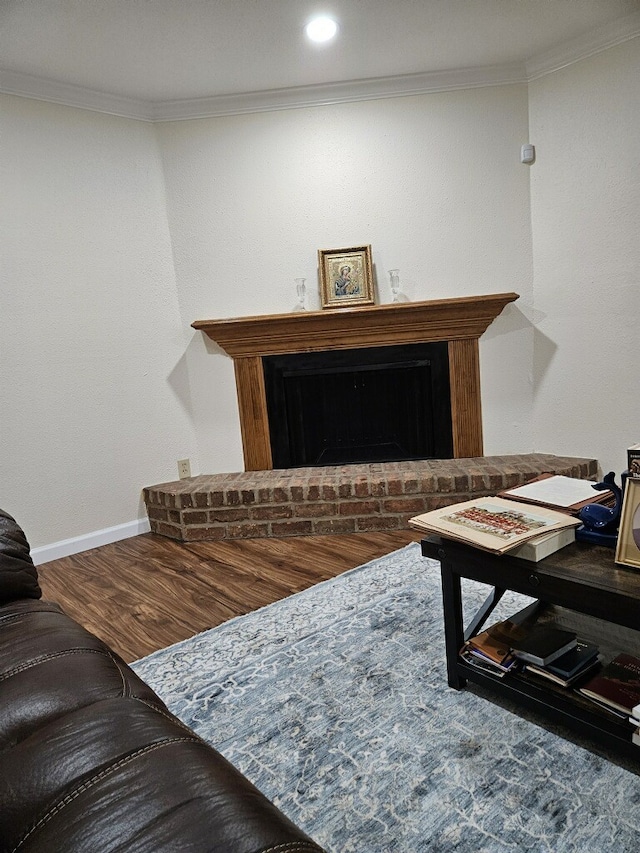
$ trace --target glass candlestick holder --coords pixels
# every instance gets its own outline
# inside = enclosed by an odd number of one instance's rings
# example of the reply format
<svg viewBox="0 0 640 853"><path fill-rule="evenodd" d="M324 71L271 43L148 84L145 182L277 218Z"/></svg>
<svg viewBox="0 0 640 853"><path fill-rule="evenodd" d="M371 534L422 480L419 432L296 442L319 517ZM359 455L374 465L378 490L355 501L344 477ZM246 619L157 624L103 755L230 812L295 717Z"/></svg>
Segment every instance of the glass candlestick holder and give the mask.
<svg viewBox="0 0 640 853"><path fill-rule="evenodd" d="M297 302L293 310L296 312L305 311L306 278L297 278L294 279L296 286Z"/></svg>
<svg viewBox="0 0 640 853"><path fill-rule="evenodd" d="M396 303L399 290L399 269L393 269L389 271L392 296L393 297L392 301Z"/></svg>
<svg viewBox="0 0 640 853"><path fill-rule="evenodd" d="M399 277L399 269L388 270L390 278L390 283L392 295L392 302L405 302L409 301L405 294L400 290Z"/></svg>

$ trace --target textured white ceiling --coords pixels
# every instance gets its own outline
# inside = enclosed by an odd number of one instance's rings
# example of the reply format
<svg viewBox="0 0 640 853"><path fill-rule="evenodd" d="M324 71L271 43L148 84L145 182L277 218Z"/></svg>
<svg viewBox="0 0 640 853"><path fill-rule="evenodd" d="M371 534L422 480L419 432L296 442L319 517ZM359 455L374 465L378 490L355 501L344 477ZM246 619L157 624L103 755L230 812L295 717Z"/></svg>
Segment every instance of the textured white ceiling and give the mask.
<svg viewBox="0 0 640 853"><path fill-rule="evenodd" d="M301 0L0 0L0 68L14 80L23 75L146 102L215 97L376 78L522 63L640 10L640 0L328 0L324 3ZM330 45L313 47L304 39L303 26L315 12L330 12L340 22L339 38Z"/></svg>

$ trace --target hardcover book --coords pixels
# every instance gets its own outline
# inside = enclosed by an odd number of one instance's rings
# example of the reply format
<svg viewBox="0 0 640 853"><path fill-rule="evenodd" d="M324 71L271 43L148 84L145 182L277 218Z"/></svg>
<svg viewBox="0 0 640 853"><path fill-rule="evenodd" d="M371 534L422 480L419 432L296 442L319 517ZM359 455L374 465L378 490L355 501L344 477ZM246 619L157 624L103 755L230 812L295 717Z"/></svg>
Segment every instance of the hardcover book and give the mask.
<svg viewBox="0 0 640 853"><path fill-rule="evenodd" d="M526 662L542 666L546 666L577 646L577 639L575 633L547 624L537 624L529 631L523 639L515 641L512 649L515 656Z"/></svg>
<svg viewBox="0 0 640 853"><path fill-rule="evenodd" d="M555 674L550 671L549 667L543 667L528 663L524 665L525 671L531 672L552 682L562 687L570 687L600 666L598 656L589 662L585 667L569 678L564 678Z"/></svg>
<svg viewBox="0 0 640 853"><path fill-rule="evenodd" d="M640 444L635 444L628 448L627 452L628 458L628 472L630 477L636 479L640 479Z"/></svg>
<svg viewBox="0 0 640 853"><path fill-rule="evenodd" d="M502 664L505 659L509 657L510 653L510 648L508 643L504 642L501 638L494 636L487 630L473 637L468 642L468 646L478 651L484 656L497 664Z"/></svg>
<svg viewBox="0 0 640 853"><path fill-rule="evenodd" d="M580 688L580 693L598 702L630 716L634 716L633 710L640 702L640 659L625 653L619 655L604 667L601 672Z"/></svg>
<svg viewBox="0 0 640 853"><path fill-rule="evenodd" d="M514 548L509 552L511 556L535 562L542 560L559 550L574 542L576 537L574 527L557 530L551 531L533 538Z"/></svg>
<svg viewBox="0 0 640 853"><path fill-rule="evenodd" d="M524 637L525 630L512 620L505 620L494 624L485 630L470 638L464 646L470 650L474 650L497 664L509 667L512 662L511 647L515 637Z"/></svg>
<svg viewBox="0 0 640 853"><path fill-rule="evenodd" d="M521 614L517 614L512 618L495 623L485 630L470 638L465 644L463 651L483 657L491 662L508 670L512 668L514 663L518 663L512 652L513 644L524 637L530 629L516 621ZM529 612L527 608L523 613Z"/></svg>
<svg viewBox="0 0 640 853"><path fill-rule="evenodd" d="M579 520L566 513L496 497L484 497L444 507L414 517L409 520L410 527L431 532L497 554L504 553L528 540L547 532L567 528L574 528L580 524Z"/></svg>
<svg viewBox="0 0 640 853"><path fill-rule="evenodd" d="M578 640L575 647L548 665L548 669L554 674L566 679L570 679L575 675L579 673L594 661L598 655L599 649L596 645Z"/></svg>

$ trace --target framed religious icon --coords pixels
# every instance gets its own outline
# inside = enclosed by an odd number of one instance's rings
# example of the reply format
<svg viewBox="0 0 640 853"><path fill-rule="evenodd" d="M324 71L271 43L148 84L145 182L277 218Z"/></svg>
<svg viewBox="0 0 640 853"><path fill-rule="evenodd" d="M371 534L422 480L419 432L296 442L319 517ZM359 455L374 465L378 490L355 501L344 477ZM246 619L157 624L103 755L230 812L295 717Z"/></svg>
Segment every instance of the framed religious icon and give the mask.
<svg viewBox="0 0 640 853"><path fill-rule="evenodd" d="M628 478L626 482L619 530L615 556L615 562L621 564L640 569L640 479Z"/></svg>
<svg viewBox="0 0 640 853"><path fill-rule="evenodd" d="M339 308L374 304L374 295L371 252L371 245L350 248L318 250L322 308Z"/></svg>

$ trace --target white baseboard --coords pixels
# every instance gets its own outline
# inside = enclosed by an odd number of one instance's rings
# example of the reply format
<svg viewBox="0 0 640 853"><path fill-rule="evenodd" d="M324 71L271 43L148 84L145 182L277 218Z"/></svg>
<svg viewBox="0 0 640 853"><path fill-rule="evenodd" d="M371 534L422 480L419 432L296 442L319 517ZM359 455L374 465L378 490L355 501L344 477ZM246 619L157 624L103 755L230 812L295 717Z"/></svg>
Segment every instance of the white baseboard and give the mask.
<svg viewBox="0 0 640 853"><path fill-rule="evenodd" d="M31 556L35 565L41 565L50 561L75 554L141 534L150 532L150 526L147 517L80 536L35 548L31 552Z"/></svg>

